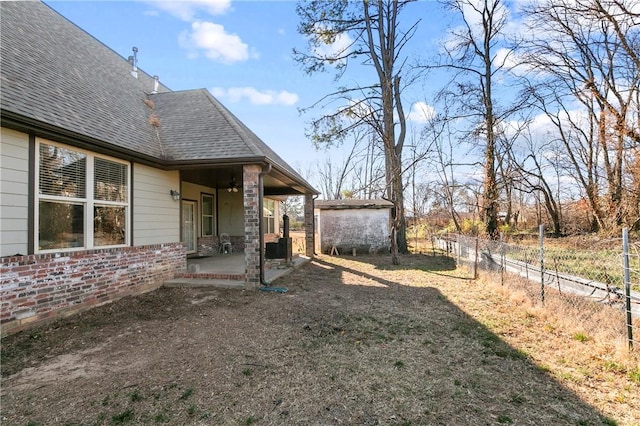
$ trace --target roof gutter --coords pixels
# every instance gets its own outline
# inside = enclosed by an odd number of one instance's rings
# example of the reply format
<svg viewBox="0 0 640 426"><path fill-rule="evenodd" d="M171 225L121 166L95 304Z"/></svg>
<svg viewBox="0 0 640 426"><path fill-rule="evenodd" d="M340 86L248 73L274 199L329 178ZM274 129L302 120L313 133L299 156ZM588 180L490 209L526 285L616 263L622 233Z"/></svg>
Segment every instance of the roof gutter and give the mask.
<svg viewBox="0 0 640 426"><path fill-rule="evenodd" d="M267 159L263 156L252 156L248 157L234 157L230 159L205 159L183 160L166 160L164 162L169 169L176 170L180 170L199 169L208 166L216 166L220 165L231 166L238 166L245 165L250 163L255 164L267 164Z"/></svg>
<svg viewBox="0 0 640 426"><path fill-rule="evenodd" d="M107 142L61 128L57 126L53 125L6 110L2 109L0 114L2 126L39 137L66 144L83 149L94 151L106 155L117 156L125 160L134 161L147 165L166 169L167 165L153 156L148 156L136 151L121 148Z"/></svg>
<svg viewBox="0 0 640 426"><path fill-rule="evenodd" d="M85 149L89 149L107 155L112 155L116 154L124 159L167 170L185 169L221 165L231 166L242 165L249 163L260 163L268 165L269 174L272 169L271 161L266 156L258 156L238 157L230 159L208 159L180 160L164 159L139 153L141 152L126 149L102 140L97 139L31 118L2 108L0 114L2 126L28 133L33 133L37 136ZM277 165L273 168L313 194L320 193L302 178L292 174L284 168ZM96 147L101 148L96 151Z"/></svg>

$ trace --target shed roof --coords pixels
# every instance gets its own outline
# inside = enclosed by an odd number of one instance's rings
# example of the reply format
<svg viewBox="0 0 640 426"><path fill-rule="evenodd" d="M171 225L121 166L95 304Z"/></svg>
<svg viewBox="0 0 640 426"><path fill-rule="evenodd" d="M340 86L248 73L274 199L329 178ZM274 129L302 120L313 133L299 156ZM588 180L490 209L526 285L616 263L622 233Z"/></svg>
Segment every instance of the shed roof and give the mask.
<svg viewBox="0 0 640 426"><path fill-rule="evenodd" d="M388 209L393 208L393 203L387 200L381 199L343 199L341 200L319 200L315 201L315 208L323 210L359 209Z"/></svg>
<svg viewBox="0 0 640 426"><path fill-rule="evenodd" d="M152 94L154 78L139 68L137 79L131 75L132 67L129 61L41 2L0 2L2 21L0 44L2 63L0 70L2 124L9 127L34 129L48 134L64 136L92 146L97 146L167 168L178 168L182 163L240 161L270 163L302 185L307 191L317 193L301 176L205 89L174 92L161 83L156 94Z"/></svg>

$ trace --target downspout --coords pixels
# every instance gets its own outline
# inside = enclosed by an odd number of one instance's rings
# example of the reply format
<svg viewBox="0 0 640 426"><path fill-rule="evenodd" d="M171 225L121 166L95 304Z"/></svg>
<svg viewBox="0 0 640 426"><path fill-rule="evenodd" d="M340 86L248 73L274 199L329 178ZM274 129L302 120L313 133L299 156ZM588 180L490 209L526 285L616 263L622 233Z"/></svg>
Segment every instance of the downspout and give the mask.
<svg viewBox="0 0 640 426"><path fill-rule="evenodd" d="M313 206L312 212L314 231L313 229L314 235L314 241L313 254L317 256L316 250L315 233L315 229L319 229L321 233L320 226L315 223L315 201L319 198L320 194L316 194L313 198L312 196ZM320 234L318 236L320 239ZM321 241L319 244L320 244L321 247Z"/></svg>
<svg viewBox="0 0 640 426"><path fill-rule="evenodd" d="M264 219L264 206L263 208L264 200L263 202L264 194L264 175L270 173L272 169L271 163L268 163L266 167L259 175L259 183L258 181L259 189L258 203L259 217L259 241L260 247L259 251L260 265L260 285L267 287L271 284L265 283L264 272L265 248L264 239L264 235L263 231L264 227L263 223Z"/></svg>

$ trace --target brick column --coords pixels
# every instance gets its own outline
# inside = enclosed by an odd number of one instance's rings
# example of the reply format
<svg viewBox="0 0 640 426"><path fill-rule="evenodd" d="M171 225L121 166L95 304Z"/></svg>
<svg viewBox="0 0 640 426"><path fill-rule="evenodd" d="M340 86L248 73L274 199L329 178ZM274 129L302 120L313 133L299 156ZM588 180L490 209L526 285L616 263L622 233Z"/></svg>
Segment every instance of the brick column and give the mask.
<svg viewBox="0 0 640 426"><path fill-rule="evenodd" d="M310 257L314 257L315 243L314 208L314 202L312 194L305 194L304 213L305 239L305 252L306 256Z"/></svg>
<svg viewBox="0 0 640 426"><path fill-rule="evenodd" d="M260 166L256 165L243 165L243 172L244 221L245 239L245 288L256 288L260 286L260 223L259 198L260 194L259 181L259 175L262 171Z"/></svg>

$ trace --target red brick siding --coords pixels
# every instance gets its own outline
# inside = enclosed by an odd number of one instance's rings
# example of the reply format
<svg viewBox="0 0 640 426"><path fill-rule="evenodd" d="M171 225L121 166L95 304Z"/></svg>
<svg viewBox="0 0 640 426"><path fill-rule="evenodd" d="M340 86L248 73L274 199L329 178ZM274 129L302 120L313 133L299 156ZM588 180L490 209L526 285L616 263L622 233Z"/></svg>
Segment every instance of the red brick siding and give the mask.
<svg viewBox="0 0 640 426"><path fill-rule="evenodd" d="M304 216L305 238L305 252L306 256L310 257L314 257L315 243L315 228L314 223L315 219L314 214L314 199L312 194L305 194L304 209Z"/></svg>
<svg viewBox="0 0 640 426"><path fill-rule="evenodd" d="M199 256L209 256L214 254L218 252L218 236L203 236L197 238L197 248Z"/></svg>
<svg viewBox="0 0 640 426"><path fill-rule="evenodd" d="M260 238L259 234L260 230L260 222L259 199L260 194L259 181L259 177L262 170L260 166L254 165L244 165L243 170L244 217L244 222L245 238L244 245L246 265L245 272L245 286L249 288L256 288L260 286Z"/></svg>
<svg viewBox="0 0 640 426"><path fill-rule="evenodd" d="M196 253L200 256L209 256L214 255L219 253L219 236L207 236L203 237L198 237L197 242L198 252ZM233 248L233 252L240 253L244 251L244 236L230 236L231 243Z"/></svg>
<svg viewBox="0 0 640 426"><path fill-rule="evenodd" d="M0 277L0 322L2 326L2 335L18 331L48 320L66 316L130 295L138 294L158 288L165 280L174 278L175 274L186 269L186 249L181 243L110 249L100 249L69 253L58 253L5 257L0 259L2 265Z"/></svg>

